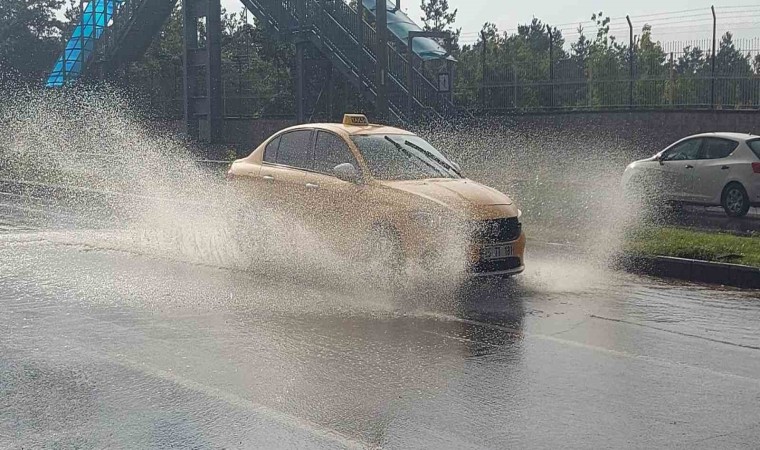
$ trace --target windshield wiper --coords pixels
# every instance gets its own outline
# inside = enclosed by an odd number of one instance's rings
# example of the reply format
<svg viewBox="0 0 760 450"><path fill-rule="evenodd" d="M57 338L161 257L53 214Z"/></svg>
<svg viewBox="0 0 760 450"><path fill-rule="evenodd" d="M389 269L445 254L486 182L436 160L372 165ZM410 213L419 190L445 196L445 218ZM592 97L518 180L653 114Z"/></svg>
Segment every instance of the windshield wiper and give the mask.
<svg viewBox="0 0 760 450"><path fill-rule="evenodd" d="M463 175L459 171L448 162L441 159L431 152L407 140L405 140L404 144L409 146L419 151L439 164L448 169L452 171L461 177Z"/></svg>
<svg viewBox="0 0 760 450"><path fill-rule="evenodd" d="M398 142L394 140L388 136L384 136L384 139L391 143L409 159L413 161L416 160L420 161L431 169L436 173L440 173L439 169L437 168L429 162L415 154L411 152Z"/></svg>

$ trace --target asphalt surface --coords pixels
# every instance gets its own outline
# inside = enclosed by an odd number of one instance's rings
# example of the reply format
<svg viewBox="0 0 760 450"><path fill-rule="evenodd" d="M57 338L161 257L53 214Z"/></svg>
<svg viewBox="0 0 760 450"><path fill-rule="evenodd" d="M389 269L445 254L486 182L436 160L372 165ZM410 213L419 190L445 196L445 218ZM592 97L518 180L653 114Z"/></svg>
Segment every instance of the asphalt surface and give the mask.
<svg viewBox="0 0 760 450"><path fill-rule="evenodd" d="M112 231L45 227L42 218L51 212L4 203L0 213L0 448L332 448L355 447L420 448L756 448L760 438L760 293L664 282L615 272L560 249L532 248L527 273L511 281L473 284L456 291L415 293L399 297L365 288L360 280L354 287L318 280L195 264L112 244Z"/></svg>

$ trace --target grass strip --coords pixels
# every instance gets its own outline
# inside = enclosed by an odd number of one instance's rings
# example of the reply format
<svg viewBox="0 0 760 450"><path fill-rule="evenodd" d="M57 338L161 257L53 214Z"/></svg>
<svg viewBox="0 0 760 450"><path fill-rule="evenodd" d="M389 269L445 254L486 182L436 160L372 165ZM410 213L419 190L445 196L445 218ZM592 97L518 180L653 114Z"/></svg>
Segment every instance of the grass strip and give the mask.
<svg viewBox="0 0 760 450"><path fill-rule="evenodd" d="M627 253L651 256L668 256L718 262L722 262L760 267L760 236L743 237L725 233L720 233L697 231L673 227L654 227L649 226L639 228L628 233L625 249Z"/></svg>

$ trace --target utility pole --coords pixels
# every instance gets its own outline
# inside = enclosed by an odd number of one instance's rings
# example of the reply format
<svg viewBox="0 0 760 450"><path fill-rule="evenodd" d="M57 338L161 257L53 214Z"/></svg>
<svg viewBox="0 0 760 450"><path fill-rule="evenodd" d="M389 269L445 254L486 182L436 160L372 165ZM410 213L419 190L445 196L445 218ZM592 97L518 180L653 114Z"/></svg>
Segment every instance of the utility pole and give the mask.
<svg viewBox="0 0 760 450"><path fill-rule="evenodd" d="M675 74L674 57L674 53L670 51L670 59L669 68L670 66L669 75L670 81L669 98L669 102L670 106L673 106L676 89L675 84Z"/></svg>
<svg viewBox="0 0 760 450"><path fill-rule="evenodd" d="M711 62L711 107L715 109L715 85L716 57L717 35L716 36L717 28L717 21L716 14L714 6L711 6L711 8L713 19L712 49Z"/></svg>
<svg viewBox="0 0 760 450"><path fill-rule="evenodd" d="M634 100L633 102L634 94L634 45L633 26L631 21L630 16L626 16L627 21L629 26L629 108L633 108Z"/></svg>
<svg viewBox="0 0 760 450"><path fill-rule="evenodd" d="M549 36L549 65L550 87L550 108L553 108L555 103L554 100L554 35L551 27L547 23L547 29Z"/></svg>
<svg viewBox="0 0 760 450"><path fill-rule="evenodd" d="M388 119L388 110L387 87L386 83L388 68L387 11L387 0L378 0L376 3L376 31L377 43L376 58L377 98L376 105L378 114L381 119ZM362 2L359 0L360 8Z"/></svg>
<svg viewBox="0 0 760 450"><path fill-rule="evenodd" d="M486 97L486 90L485 86L486 78L486 72L487 50L487 44L485 31L481 30L481 38L483 47L481 57L481 87L480 91L481 101L481 109L485 111Z"/></svg>

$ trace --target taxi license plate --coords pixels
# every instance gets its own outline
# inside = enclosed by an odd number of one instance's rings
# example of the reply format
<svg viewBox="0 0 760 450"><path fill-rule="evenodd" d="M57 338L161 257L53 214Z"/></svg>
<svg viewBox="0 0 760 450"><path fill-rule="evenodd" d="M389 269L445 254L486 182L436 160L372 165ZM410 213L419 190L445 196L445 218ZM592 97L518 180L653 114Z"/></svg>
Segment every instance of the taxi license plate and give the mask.
<svg viewBox="0 0 760 450"><path fill-rule="evenodd" d="M486 247L482 249L481 255L482 259L488 261L502 259L514 256L514 249L512 244L503 244L505 245L492 246Z"/></svg>

